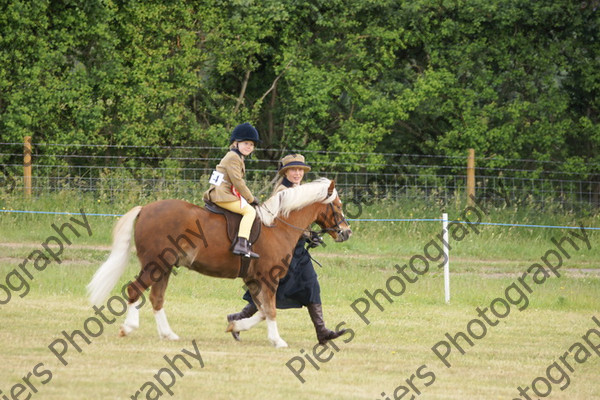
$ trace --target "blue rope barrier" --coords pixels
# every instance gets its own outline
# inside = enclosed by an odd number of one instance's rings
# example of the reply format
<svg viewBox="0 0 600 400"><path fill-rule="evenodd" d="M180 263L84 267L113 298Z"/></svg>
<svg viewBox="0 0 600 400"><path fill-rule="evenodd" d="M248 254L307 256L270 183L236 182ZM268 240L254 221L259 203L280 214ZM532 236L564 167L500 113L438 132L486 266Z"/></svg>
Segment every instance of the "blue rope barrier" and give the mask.
<svg viewBox="0 0 600 400"><path fill-rule="evenodd" d="M479 223L464 221L450 221L449 219L448 223L465 224L474 224L496 226L521 227L541 228L560 229L582 229L581 226L560 226L546 225L524 224L495 223L493 222L477 222ZM355 219L349 218L346 220L353 222L441 222L442 218L428 218L420 219L416 218L398 219ZM56 212L38 211L16 210L0 210L0 212L9 213L49 214L50 215L72 215L81 214L78 212L74 213L70 212ZM94 216L116 217L120 217L123 215L121 214L86 213L85 215ZM600 230L600 227L583 227L586 230Z"/></svg>
<svg viewBox="0 0 600 400"><path fill-rule="evenodd" d="M21 213L38 214L61 215L76 215L81 213L79 212L57 212L37 211L15 210L0 210L0 212L11 213ZM112 214L90 213L85 213L86 216L99 216L120 217L124 215L122 214Z"/></svg>
<svg viewBox="0 0 600 400"><path fill-rule="evenodd" d="M562 229L582 229L582 226L558 226L546 225L524 224L492 223L494 222L480 222L456 221L449 220L448 223L467 224L474 224L485 225L498 226L521 227L543 228ZM348 221L367 222L435 222L439 222L444 221L441 219L348 219ZM600 230L600 227L583 227L583 229L588 230Z"/></svg>

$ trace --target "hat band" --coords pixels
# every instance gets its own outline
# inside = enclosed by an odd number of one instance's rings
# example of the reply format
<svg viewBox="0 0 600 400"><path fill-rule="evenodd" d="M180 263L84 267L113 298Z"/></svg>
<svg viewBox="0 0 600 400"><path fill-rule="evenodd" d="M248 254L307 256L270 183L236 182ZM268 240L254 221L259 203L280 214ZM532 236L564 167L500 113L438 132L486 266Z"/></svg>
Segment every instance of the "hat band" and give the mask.
<svg viewBox="0 0 600 400"><path fill-rule="evenodd" d="M300 161L292 161L282 166L281 169L283 169L294 166L302 166L307 168L311 168L310 166Z"/></svg>

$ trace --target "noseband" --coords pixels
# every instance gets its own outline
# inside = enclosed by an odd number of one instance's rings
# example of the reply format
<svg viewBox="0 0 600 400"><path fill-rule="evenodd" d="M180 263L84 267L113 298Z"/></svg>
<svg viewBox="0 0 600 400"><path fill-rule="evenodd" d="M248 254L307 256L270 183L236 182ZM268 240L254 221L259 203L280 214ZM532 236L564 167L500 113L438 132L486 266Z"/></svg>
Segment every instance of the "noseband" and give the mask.
<svg viewBox="0 0 600 400"><path fill-rule="evenodd" d="M338 213L336 213L332 203L327 204L331 209L334 218L335 226L322 229L316 233L320 235L322 234L330 232L334 232L340 236L343 230L340 225L340 224L345 222L347 224L348 222L345 217L342 217L339 221L338 218Z"/></svg>

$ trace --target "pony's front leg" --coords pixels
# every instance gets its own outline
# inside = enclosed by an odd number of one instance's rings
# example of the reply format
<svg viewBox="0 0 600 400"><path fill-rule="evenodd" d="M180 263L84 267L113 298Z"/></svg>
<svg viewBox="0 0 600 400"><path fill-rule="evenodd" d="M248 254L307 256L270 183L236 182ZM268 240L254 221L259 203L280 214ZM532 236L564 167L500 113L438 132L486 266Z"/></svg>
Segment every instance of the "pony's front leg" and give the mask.
<svg viewBox="0 0 600 400"><path fill-rule="evenodd" d="M283 348L288 347L287 343L280 337L278 330L277 323L275 318L271 319L267 317L268 338L271 343L277 348Z"/></svg>
<svg viewBox="0 0 600 400"><path fill-rule="evenodd" d="M265 314L262 305L265 300L261 291L261 287L257 280L252 276L246 279L245 281L253 300L257 308L257 312L250 317L230 321L225 332L237 332L249 330L265 319Z"/></svg>
<svg viewBox="0 0 600 400"><path fill-rule="evenodd" d="M230 322L226 331L229 332L238 332L248 330L266 318L267 322L268 336L269 341L277 348L288 347L287 343L279 335L274 313L271 313L271 317L266 317L265 307L259 307L259 311L251 317L233 321ZM273 311L276 309L273 305Z"/></svg>
<svg viewBox="0 0 600 400"><path fill-rule="evenodd" d="M157 326L158 334L161 339L174 340L179 340L179 336L173 332L167 320L166 314L163 307L159 310L153 310Z"/></svg>
<svg viewBox="0 0 600 400"><path fill-rule="evenodd" d="M250 317L237 320L230 322L226 331L229 332L237 332L249 330L260 322L265 319L264 314L259 307L257 313Z"/></svg>
<svg viewBox="0 0 600 400"><path fill-rule="evenodd" d="M268 338L271 343L277 348L283 348L288 347L287 343L280 337L278 330L276 319L276 302L275 293L267 293L264 297L263 310L262 310L265 314L267 324L268 334Z"/></svg>
<svg viewBox="0 0 600 400"><path fill-rule="evenodd" d="M248 330L266 318L267 322L268 336L269 341L277 348L288 347L287 343L279 336L276 320L276 302L275 293L277 284L273 290L261 290L260 285L256 286L255 279L251 278L246 281L255 304L257 304L258 312L251 317L238 320L231 321L228 326L226 332L238 332Z"/></svg>

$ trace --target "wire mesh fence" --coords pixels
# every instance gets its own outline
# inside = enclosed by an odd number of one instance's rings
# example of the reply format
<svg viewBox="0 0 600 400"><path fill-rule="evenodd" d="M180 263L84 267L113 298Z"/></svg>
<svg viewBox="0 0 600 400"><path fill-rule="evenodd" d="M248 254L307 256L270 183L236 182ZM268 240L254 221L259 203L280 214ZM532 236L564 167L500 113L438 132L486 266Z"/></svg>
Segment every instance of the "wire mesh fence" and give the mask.
<svg viewBox="0 0 600 400"><path fill-rule="evenodd" d="M208 178L228 148L197 146L184 147L83 145L34 143L31 152L32 160L31 191L36 196L59 191L71 191L114 199L124 196L165 196L183 198L198 198L209 185ZM386 198L401 201L406 199L427 201L448 202L467 194L467 154L463 157L385 153L350 153L319 151L302 151L313 170L306 176L308 180L321 176L335 179L343 197L361 197L366 195L377 198ZM475 196L493 201L501 200L507 204L559 204L566 208L587 206L600 207L600 178L565 170L559 162L492 158L476 158ZM24 190L23 143L0 143L0 190L18 192ZM252 188L268 193L269 183L276 173L279 158L285 155L281 150L259 149L246 162L247 180ZM346 162L345 159L361 160L365 162Z"/></svg>

